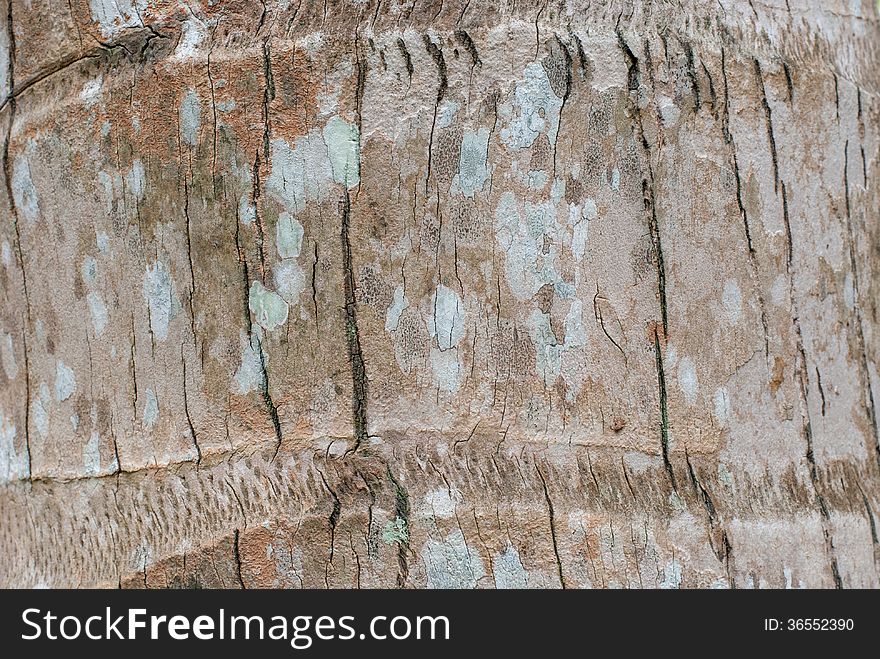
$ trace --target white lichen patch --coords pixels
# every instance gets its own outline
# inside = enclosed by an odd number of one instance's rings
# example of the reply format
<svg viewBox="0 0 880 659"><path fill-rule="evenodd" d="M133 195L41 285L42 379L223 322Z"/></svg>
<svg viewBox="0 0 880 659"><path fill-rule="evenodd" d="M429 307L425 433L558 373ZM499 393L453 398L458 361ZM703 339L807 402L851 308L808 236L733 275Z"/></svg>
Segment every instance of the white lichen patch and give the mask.
<svg viewBox="0 0 880 659"><path fill-rule="evenodd" d="M452 124L456 114L460 108L460 104L452 100L447 99L440 103L437 109L436 122L435 128L440 129L446 128Z"/></svg>
<svg viewBox="0 0 880 659"><path fill-rule="evenodd" d="M48 438L49 428L49 408L51 401L51 395L48 387L45 383L41 383L38 388L37 392L33 398L31 404L31 409L35 427L39 436L44 439Z"/></svg>
<svg viewBox="0 0 880 659"><path fill-rule="evenodd" d="M464 376L464 370L458 350L441 350L433 347L430 352L430 360L434 381L439 390L447 392L458 392Z"/></svg>
<svg viewBox="0 0 880 659"><path fill-rule="evenodd" d="M732 414L732 410L729 391L724 387L720 387L715 391L714 398L714 404L715 416L717 424L723 428L727 426Z"/></svg>
<svg viewBox="0 0 880 659"><path fill-rule="evenodd" d="M276 248L281 259L296 258L300 256L304 234L304 229L301 223L296 219L286 212L282 212L279 216L276 226Z"/></svg>
<svg viewBox="0 0 880 659"><path fill-rule="evenodd" d="M677 378L679 386L688 405L692 405L696 402L699 385L694 363L690 357L682 357L679 361L678 365Z"/></svg>
<svg viewBox="0 0 880 659"><path fill-rule="evenodd" d="M179 121L181 138L184 143L191 147L196 146L198 139L198 135L201 124L201 104L197 92L193 89L188 89L181 102L179 110Z"/></svg>
<svg viewBox="0 0 880 659"><path fill-rule="evenodd" d="M557 343L556 337L551 327L550 316L537 309L533 309L527 321L528 332L535 349L536 369L538 374L543 380L546 386L552 386L560 375L563 346Z"/></svg>
<svg viewBox="0 0 880 659"><path fill-rule="evenodd" d="M522 80L517 84L512 105L508 100L499 110L501 117L507 120L507 124L501 131L501 139L511 150L530 147L541 133L546 134L552 146L556 143L562 100L553 91L547 73L540 62L532 62L525 67Z"/></svg>
<svg viewBox="0 0 880 659"><path fill-rule="evenodd" d="M255 322L265 329L270 331L287 322L289 309L288 304L282 297L275 292L267 289L258 281L253 281L249 291L249 310L253 314Z"/></svg>
<svg viewBox="0 0 880 659"><path fill-rule="evenodd" d="M74 372L60 360L56 363L55 396L57 401L62 402L71 397L76 392L76 381Z"/></svg>
<svg viewBox="0 0 880 659"><path fill-rule="evenodd" d="M238 208L238 218L240 222L249 225L253 223L256 219L256 207L252 202L249 195L246 193L240 197Z"/></svg>
<svg viewBox="0 0 880 659"><path fill-rule="evenodd" d="M159 416L159 405L157 396L152 388L147 388L145 396L145 401L142 416L142 422L144 427L151 430L155 425Z"/></svg>
<svg viewBox="0 0 880 659"><path fill-rule="evenodd" d="M4 373L9 380L13 380L18 376L19 368L15 356L14 343L11 334L4 332L0 341L0 360Z"/></svg>
<svg viewBox="0 0 880 659"><path fill-rule="evenodd" d="M326 146L334 180L350 189L359 185L360 145L358 128L356 124L348 123L336 115L328 121L323 131L323 139Z"/></svg>
<svg viewBox="0 0 880 659"><path fill-rule="evenodd" d="M28 223L34 223L39 215L38 195L32 179L29 158L23 154L15 157L13 164L11 182L12 193L16 208L21 217Z"/></svg>
<svg viewBox="0 0 880 659"><path fill-rule="evenodd" d="M181 35L174 53L173 58L177 60L185 60L192 59L197 53L200 45L207 36L207 26L201 21L194 16L192 16L181 24Z"/></svg>
<svg viewBox="0 0 880 659"><path fill-rule="evenodd" d="M101 470L100 449L100 434L94 429L90 435L89 439L83 447L82 456L84 471L85 475L93 476L100 474Z"/></svg>
<svg viewBox="0 0 880 659"><path fill-rule="evenodd" d="M289 304L293 304L297 302L301 294L306 289L306 277L305 272L301 266L294 260L285 260L273 266L273 280L278 294Z"/></svg>
<svg viewBox="0 0 880 659"><path fill-rule="evenodd" d="M497 244L504 251L506 280L511 291L518 300L525 301L533 297L543 285L550 284L559 290L565 290L564 282L556 267L558 245L562 243L563 228L556 219L554 206L548 202L537 204L526 203L522 213L513 193L508 191L502 195L495 213L495 231Z"/></svg>
<svg viewBox="0 0 880 659"><path fill-rule="evenodd" d="M97 262L94 257L88 256L83 259L80 268L80 272L85 285L92 286L97 282Z"/></svg>
<svg viewBox="0 0 880 659"><path fill-rule="evenodd" d="M682 579L682 569L680 564L676 559L672 559L665 564L663 572L663 578L659 585L660 589L677 589L681 587Z"/></svg>
<svg viewBox="0 0 880 659"><path fill-rule="evenodd" d="M483 127L474 132L468 131L464 132L461 142L459 160L458 184L460 191L465 197L473 198L476 191L481 190L489 176L489 170L487 162L488 150L488 144L490 133L488 128Z"/></svg>
<svg viewBox="0 0 880 659"><path fill-rule="evenodd" d="M28 457L26 448L20 452L16 451L15 442L17 435L17 430L13 419L6 416L4 410L0 407L0 484L6 483L28 477Z"/></svg>
<svg viewBox="0 0 880 659"><path fill-rule="evenodd" d="M437 345L442 352L456 346L464 335L465 325L465 316L464 303L457 292L441 284L437 288L431 300L431 308L426 320L429 333L437 341Z"/></svg>
<svg viewBox="0 0 880 659"><path fill-rule="evenodd" d="M528 584L528 573L524 568L517 550L509 543L505 549L495 556L492 565L496 589L509 589L526 588Z"/></svg>
<svg viewBox="0 0 880 659"><path fill-rule="evenodd" d="M742 311L742 297L740 288L736 280L731 279L725 282L722 294L722 302L728 321L731 325L736 325L739 321Z"/></svg>
<svg viewBox="0 0 880 659"><path fill-rule="evenodd" d="M328 197L333 175L327 147L319 130L313 128L309 133L296 139L292 147L283 138L271 141L271 159L272 167L266 182L267 191L283 205L288 212L295 215L302 211L308 203L314 201L321 202Z"/></svg>
<svg viewBox="0 0 880 659"><path fill-rule="evenodd" d="M260 352L260 345L258 335L259 327L256 327L253 337L248 337L247 333L242 330L239 335L241 362L233 377L232 392L240 395L245 395L261 387L263 380L262 364Z"/></svg>
<svg viewBox="0 0 880 659"><path fill-rule="evenodd" d="M160 341L164 341L167 337L171 320L176 316L180 309L180 303L176 296L174 284L170 272L165 264L161 261L156 261L153 265L147 267L144 279L143 290L143 296L148 306L150 327L155 338Z"/></svg>
<svg viewBox="0 0 880 659"><path fill-rule="evenodd" d="M87 304L89 309L92 325L96 336L100 337L106 327L108 320L108 312L105 304L100 294L96 292L91 292L86 295Z"/></svg>
<svg viewBox="0 0 880 659"><path fill-rule="evenodd" d="M142 199L146 190L146 178L145 169L143 163L140 159L134 159L132 166L125 177L125 183L127 188L134 197L139 200Z"/></svg>
<svg viewBox="0 0 880 659"><path fill-rule="evenodd" d="M386 312L385 329L388 333L396 330L399 324L400 317L404 310L408 308L409 302L404 293L404 289L402 285L398 285L395 290L392 301Z"/></svg>
<svg viewBox="0 0 880 659"><path fill-rule="evenodd" d="M8 241L4 240L0 249L0 258L4 267L8 269L12 263L12 254L10 245Z"/></svg>
<svg viewBox="0 0 880 659"><path fill-rule="evenodd" d="M89 6L92 20L99 25L102 36L106 38L115 36L128 28L144 26L139 15L147 9L147 0L89 0Z"/></svg>
<svg viewBox="0 0 880 659"><path fill-rule="evenodd" d="M80 99L86 107L90 107L96 104L101 99L103 84L103 76L99 75L97 78L87 81L83 86L80 92Z"/></svg>
<svg viewBox="0 0 880 659"><path fill-rule="evenodd" d="M423 551L423 558L426 570L428 588L455 589L471 589L476 587L478 581L485 576L485 570L480 556L468 547L461 531L457 530L449 535L442 542L431 539L426 542Z"/></svg>
<svg viewBox="0 0 880 659"><path fill-rule="evenodd" d="M462 501L461 493L456 489L450 489L442 488L426 494L423 505L423 512L428 516L444 519L455 517L456 505Z"/></svg>

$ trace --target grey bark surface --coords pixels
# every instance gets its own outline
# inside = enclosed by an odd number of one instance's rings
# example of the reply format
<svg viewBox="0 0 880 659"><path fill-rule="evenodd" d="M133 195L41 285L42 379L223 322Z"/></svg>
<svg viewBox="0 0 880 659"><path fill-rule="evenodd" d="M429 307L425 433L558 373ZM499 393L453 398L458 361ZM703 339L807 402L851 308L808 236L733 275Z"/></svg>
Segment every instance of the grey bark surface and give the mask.
<svg viewBox="0 0 880 659"><path fill-rule="evenodd" d="M478 2L154 2L150 0L7 0L0 15L0 74L3 178L0 235L0 586L165 587L877 587L880 583L880 444L878 440L880 253L880 18L874 1Z"/></svg>

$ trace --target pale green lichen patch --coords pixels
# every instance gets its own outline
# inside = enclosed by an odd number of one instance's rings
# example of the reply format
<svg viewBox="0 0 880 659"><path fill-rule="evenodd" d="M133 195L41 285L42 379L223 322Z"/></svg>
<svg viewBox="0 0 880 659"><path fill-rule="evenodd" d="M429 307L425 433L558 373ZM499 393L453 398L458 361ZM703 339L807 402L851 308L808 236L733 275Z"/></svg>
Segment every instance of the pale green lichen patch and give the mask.
<svg viewBox="0 0 880 659"><path fill-rule="evenodd" d="M167 337L171 320L176 316L180 309L180 305L176 296L174 284L169 270L162 261L156 261L153 266L148 266L144 277L143 294L148 305L150 326L153 334L158 341L164 341Z"/></svg>
<svg viewBox="0 0 880 659"><path fill-rule="evenodd" d="M135 159L131 168L125 177L125 182L128 189L137 199L142 199L146 190L146 180L145 169L143 163L140 159Z"/></svg>
<svg viewBox="0 0 880 659"><path fill-rule="evenodd" d="M509 122L501 131L501 138L510 149L526 148L532 145L539 134L546 133L551 145L555 144L558 129L562 99L554 93L545 69L539 62L532 62L525 67L522 80L517 84L512 105L509 101L500 107L500 115Z"/></svg>
<svg viewBox="0 0 880 659"><path fill-rule="evenodd" d="M260 327L254 328L253 336L249 337L246 332L241 331L239 338L241 353L241 363L234 375L233 392L243 396L258 389L262 382L263 375L259 339Z"/></svg>
<svg viewBox="0 0 880 659"><path fill-rule="evenodd" d="M32 179L29 161L25 155L19 155L15 159L13 164L11 182L12 193L16 208L23 218L30 223L34 222L39 214L38 195Z"/></svg>
<svg viewBox="0 0 880 659"><path fill-rule="evenodd" d="M458 184L463 195L469 198L473 198L476 191L481 190L489 175L489 170L487 165L488 145L490 130L484 127L475 132L466 131L463 135L460 148Z"/></svg>
<svg viewBox="0 0 880 659"><path fill-rule="evenodd" d="M251 285L249 292L249 309L253 315L256 322L265 329L270 331L287 322L289 308L287 302L276 293L267 289L258 281L254 281Z"/></svg>
<svg viewBox="0 0 880 659"><path fill-rule="evenodd" d="M469 550L462 531L458 530L448 535L442 543L432 539L425 544L423 552L428 588L459 589L472 589L477 586L477 582L485 576L485 569L478 552Z"/></svg>
<svg viewBox="0 0 880 659"><path fill-rule="evenodd" d="M279 217L276 227L276 247L279 255L282 259L299 257L301 251L304 233L303 225L296 219L286 212L282 212Z"/></svg>
<svg viewBox="0 0 880 659"><path fill-rule="evenodd" d="M389 306L386 313L385 330L389 332L395 331L398 327L401 315L409 307L409 302L405 295L404 290L402 285L398 285L395 290L392 302Z"/></svg>
<svg viewBox="0 0 880 659"><path fill-rule="evenodd" d="M143 23L141 17L142 13L147 9L147 0L89 0L89 6L92 19L97 22L104 37L112 37L127 28L142 27Z"/></svg>
<svg viewBox="0 0 880 659"><path fill-rule="evenodd" d="M100 434L95 430L93 430L87 443L84 445L82 454L84 471L86 475L94 476L99 474L101 470L100 449Z"/></svg>
<svg viewBox="0 0 880 659"><path fill-rule="evenodd" d="M531 299L545 283L554 286L558 294L570 295L571 291L556 268L559 246L565 233L555 216L555 207L549 202L537 204L526 203L521 211L515 195L508 191L502 195L495 213L495 231L497 243L504 252L506 277L509 288L519 301Z"/></svg>
<svg viewBox="0 0 880 659"><path fill-rule="evenodd" d="M409 533L406 520L398 516L393 520L388 521L385 525L382 532L382 539L385 544L390 545L407 545L409 540Z"/></svg>
<svg viewBox="0 0 880 659"><path fill-rule="evenodd" d="M67 400L76 390L76 381L74 372L67 366L63 362L59 360L56 366L55 395L57 401L61 402Z"/></svg>
<svg viewBox="0 0 880 659"><path fill-rule="evenodd" d="M179 109L179 117L181 138L184 143L192 147L196 146L198 139L198 135L201 123L201 104L197 92L193 89L189 89L184 96Z"/></svg>
<svg viewBox="0 0 880 659"><path fill-rule="evenodd" d="M357 125L349 123L336 116L330 119L323 130L323 138L326 145L334 180L350 189L357 186L359 182L359 134Z"/></svg>
<svg viewBox="0 0 880 659"><path fill-rule="evenodd" d="M526 588L528 584L528 573L523 566L518 551L509 543L504 551L496 555L492 563L493 574L495 582L496 589L507 589Z"/></svg>
<svg viewBox="0 0 880 659"><path fill-rule="evenodd" d="M8 379L12 380L17 377L19 370L17 361L15 357L15 353L13 339L12 335L8 333L4 333L0 345L0 363L2 363L3 371Z"/></svg>
<svg viewBox="0 0 880 659"><path fill-rule="evenodd" d="M428 329L432 337L436 338L439 349L444 351L456 346L463 336L465 327L464 322L464 304L460 296L453 290L441 284L437 288L432 300L432 308L427 320Z"/></svg>
<svg viewBox="0 0 880 659"><path fill-rule="evenodd" d="M154 427L158 419L159 413L159 408L158 399L153 389L148 388L146 392L146 400L143 411L142 420L144 427L151 429Z"/></svg>
<svg viewBox="0 0 880 659"><path fill-rule="evenodd" d="M0 484L24 478L29 475L27 449L23 446L21 451L16 451L15 442L17 432L14 420L6 416L4 410L0 407Z"/></svg>
<svg viewBox="0 0 880 659"><path fill-rule="evenodd" d="M308 133L296 139L293 146L283 139L276 139L271 142L271 156L272 168L266 183L266 187L270 194L283 204L286 210L294 215L304 210L308 202L315 201L321 202L328 197L333 174L328 156L328 150L318 129L313 129Z"/></svg>
<svg viewBox="0 0 880 659"><path fill-rule="evenodd" d="M108 312L105 304L100 294L93 292L89 292L86 298L94 331L96 336L100 337L106 327L108 320Z"/></svg>

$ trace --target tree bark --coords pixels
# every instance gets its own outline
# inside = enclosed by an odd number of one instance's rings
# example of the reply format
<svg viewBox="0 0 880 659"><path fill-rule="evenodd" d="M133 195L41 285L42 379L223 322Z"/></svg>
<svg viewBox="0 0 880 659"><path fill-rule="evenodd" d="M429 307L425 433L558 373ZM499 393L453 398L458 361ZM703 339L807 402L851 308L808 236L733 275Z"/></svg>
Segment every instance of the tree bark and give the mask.
<svg viewBox="0 0 880 659"><path fill-rule="evenodd" d="M3 159L0 347L0 586L245 587L875 587L879 586L880 206L876 168L880 159L880 20L874 1L483 2L445 1L159 2L148 0L9 0L0 18Z"/></svg>

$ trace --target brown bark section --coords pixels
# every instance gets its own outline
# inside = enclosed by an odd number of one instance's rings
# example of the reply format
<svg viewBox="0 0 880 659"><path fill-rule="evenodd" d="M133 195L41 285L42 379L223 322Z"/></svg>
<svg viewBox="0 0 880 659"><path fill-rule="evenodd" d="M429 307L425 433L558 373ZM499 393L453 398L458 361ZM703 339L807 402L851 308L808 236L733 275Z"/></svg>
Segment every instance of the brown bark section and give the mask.
<svg viewBox="0 0 880 659"><path fill-rule="evenodd" d="M644 587L879 586L878 316L879 19L874 3L720 3L695 0L675 9L654 3L322 3L43 2L10 0L0 20L4 190L0 327L0 583L9 586Z"/></svg>

